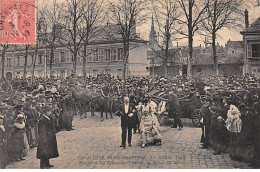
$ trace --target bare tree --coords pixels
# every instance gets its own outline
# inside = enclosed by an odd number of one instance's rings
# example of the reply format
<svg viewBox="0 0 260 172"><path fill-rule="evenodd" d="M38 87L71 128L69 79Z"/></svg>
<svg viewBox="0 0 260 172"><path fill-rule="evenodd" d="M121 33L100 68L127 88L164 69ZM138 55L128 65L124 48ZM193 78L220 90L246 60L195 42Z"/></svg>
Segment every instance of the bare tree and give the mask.
<svg viewBox="0 0 260 172"><path fill-rule="evenodd" d="M216 74L218 75L219 73L218 66L218 62L217 51L216 46L217 32L224 28L228 28L229 30L240 29L242 28L243 14L242 5L244 1L245 0L210 0L208 5L207 7L207 11L208 12L203 15L208 19L202 22L206 35L210 34L211 39L212 40L208 42L211 43L213 52L214 66L216 70Z"/></svg>
<svg viewBox="0 0 260 172"><path fill-rule="evenodd" d="M100 33L100 27L104 20L104 16L103 4L103 0L99 1L95 0L87 0L83 2L84 9L83 7L82 10L82 14L83 14L81 22L82 28L79 33L82 38L83 46L83 54L79 54L83 56L83 77L86 78L86 62L87 56L91 53L87 53L87 45L88 47L90 41L94 41L95 37Z"/></svg>
<svg viewBox="0 0 260 172"><path fill-rule="evenodd" d="M61 12L62 12L61 8L61 4L57 3L57 0L52 0L51 4L44 4L43 9L45 9L41 11L41 18L40 16L41 23L41 27L38 29L41 29L41 34L38 36L42 37L40 38L46 45L50 50L50 55L49 60L50 64L50 77L51 77L53 73L53 69L52 68L54 56L54 52L57 46L58 38L58 34L59 34L61 30L60 31L59 23L61 19Z"/></svg>
<svg viewBox="0 0 260 172"><path fill-rule="evenodd" d="M24 45L25 50L24 59L24 64L23 79L27 78L26 77L27 71L27 66L28 58L29 48L32 47L28 44Z"/></svg>
<svg viewBox="0 0 260 172"><path fill-rule="evenodd" d="M163 43L157 41L157 46L153 48L153 45L149 45L149 46L152 50L157 55L162 59L162 66L164 70L164 76L167 77L168 73L168 66L169 58L174 56L176 54L171 51L169 51L171 42L171 37L172 39L175 35L176 33L175 29L176 31L175 25L176 27L177 20L180 16L180 14L178 10L178 6L177 1L173 0L153 0L153 9L155 16L155 20L158 27L159 32L159 36L161 36L163 41L161 42ZM153 19L152 17L152 21L153 23ZM159 46L159 50L158 52L158 48Z"/></svg>
<svg viewBox="0 0 260 172"><path fill-rule="evenodd" d="M130 43L131 39L133 39L135 35L135 29L136 25L142 24L146 19L147 17L147 12L144 11L147 9L147 5L148 1L142 0L117 0L115 1L109 1L109 11L111 12L110 19L119 27L115 27L117 33L121 35L123 44L123 79L125 80L127 73L127 69L129 58Z"/></svg>
<svg viewBox="0 0 260 172"><path fill-rule="evenodd" d="M1 55L2 69L2 78L5 78L5 57L7 49L11 46L7 44L2 44L0 45L1 51Z"/></svg>
<svg viewBox="0 0 260 172"><path fill-rule="evenodd" d="M193 38L195 34L199 29L199 25L202 21L206 19L203 15L206 12L207 8L207 1L209 0L178 0L183 16L180 20L179 18L179 24L182 26L180 30L179 28L179 33L183 35L187 38L188 38L189 51L188 64L187 73L188 77L191 77L192 73L191 72L191 60L193 57ZM183 30L183 26L184 26L186 27L187 28ZM202 2L205 1L205 3Z"/></svg>
<svg viewBox="0 0 260 172"><path fill-rule="evenodd" d="M32 66L33 64L32 73L31 82L31 86L33 86L34 76L36 64L36 60L38 56L38 53L39 47L43 47L43 43L45 43L45 37L44 37L47 30L46 20L44 16L44 14L45 10L44 10L38 6L38 8L36 17L36 31L38 36L37 37L35 46L34 44L34 49L35 53L32 59Z"/></svg>
<svg viewBox="0 0 260 172"><path fill-rule="evenodd" d="M62 20L60 20L60 25L62 30L62 34L59 36L59 40L61 44L67 48L73 55L73 70L74 78L77 74L77 57L80 51L81 45L85 37L80 35L79 33L85 28L82 24L80 24L83 20L84 11L85 5L84 0L65 0L67 1L63 4L63 8Z"/></svg>

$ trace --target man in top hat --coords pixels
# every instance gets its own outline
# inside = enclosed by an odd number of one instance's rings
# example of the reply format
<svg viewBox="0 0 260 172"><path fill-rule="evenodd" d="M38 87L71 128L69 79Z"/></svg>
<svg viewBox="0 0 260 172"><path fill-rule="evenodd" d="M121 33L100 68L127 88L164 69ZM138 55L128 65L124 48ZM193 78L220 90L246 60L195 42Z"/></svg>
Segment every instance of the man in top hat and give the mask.
<svg viewBox="0 0 260 172"><path fill-rule="evenodd" d="M40 159L40 167L41 169L54 167L52 166L54 165L50 165L49 159L56 158L59 156L58 150L57 147L56 133L54 129L53 123L50 118L52 114L52 107L48 106L44 106L43 109L43 113L39 121L38 125L39 141L37 149L37 156L36 154L37 159Z"/></svg>

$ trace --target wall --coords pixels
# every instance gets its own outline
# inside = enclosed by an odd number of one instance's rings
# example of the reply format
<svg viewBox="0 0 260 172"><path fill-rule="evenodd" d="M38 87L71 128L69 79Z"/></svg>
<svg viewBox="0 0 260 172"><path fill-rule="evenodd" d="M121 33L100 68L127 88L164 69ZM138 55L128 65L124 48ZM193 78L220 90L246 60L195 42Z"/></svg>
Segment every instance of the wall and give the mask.
<svg viewBox="0 0 260 172"><path fill-rule="evenodd" d="M147 44L141 43L137 43L139 44L132 45L130 49L129 58L129 74L132 76L147 76L149 75L149 71L145 68L149 66L150 62L147 58L147 52L148 48Z"/></svg>
<svg viewBox="0 0 260 172"><path fill-rule="evenodd" d="M148 65L149 61L147 59L147 45L144 43L138 43L136 48L130 50L130 54L129 60L130 64L129 66L131 71L130 72L131 75L147 75L149 74L146 69ZM60 47L55 50L53 65L53 76L60 76L63 74L64 77L71 76L73 68L73 64L71 61L72 54L64 47ZM122 76L123 65L123 61L103 61L96 62L88 62L87 60L86 66L87 76L93 76L100 73L104 73L109 74L112 76ZM5 57L11 57L11 67L7 67L7 59L5 66L5 77L7 73L12 74L12 77L23 77L24 61L24 51L18 51L14 52L8 51ZM44 77L44 61L46 49L40 49L38 54L42 54L42 58L43 63L38 65L38 57L36 61L35 76L38 77ZM122 43L112 43L108 44L89 45L88 49L93 49L99 48L103 49L118 48L122 47ZM28 58L27 73L27 77L31 76L33 66L32 65L31 55L34 55L30 50ZM78 56L81 60L77 62L77 76L83 76L83 66L82 57ZM60 56L60 52L65 52L66 63L60 63ZM20 55L20 64L18 67L16 59ZM49 69L49 64L47 64L47 76L50 76ZM59 63L55 63L58 59Z"/></svg>

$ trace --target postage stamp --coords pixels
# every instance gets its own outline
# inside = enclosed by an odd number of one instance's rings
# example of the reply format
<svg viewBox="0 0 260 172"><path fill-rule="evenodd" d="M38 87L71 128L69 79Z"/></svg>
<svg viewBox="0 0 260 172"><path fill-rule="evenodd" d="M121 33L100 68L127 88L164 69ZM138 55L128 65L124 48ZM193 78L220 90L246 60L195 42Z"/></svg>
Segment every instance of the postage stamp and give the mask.
<svg viewBox="0 0 260 172"><path fill-rule="evenodd" d="M35 0L0 0L0 44L34 44L35 42L36 33L35 28L35 10L36 12L35 4Z"/></svg>

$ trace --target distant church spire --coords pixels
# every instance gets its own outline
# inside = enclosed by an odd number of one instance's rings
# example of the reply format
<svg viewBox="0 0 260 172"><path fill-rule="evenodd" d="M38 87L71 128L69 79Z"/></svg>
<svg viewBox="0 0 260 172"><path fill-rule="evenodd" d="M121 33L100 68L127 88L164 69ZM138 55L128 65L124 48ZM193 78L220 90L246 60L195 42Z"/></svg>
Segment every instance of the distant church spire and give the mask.
<svg viewBox="0 0 260 172"><path fill-rule="evenodd" d="M158 44L157 39L157 35L154 27L154 23L153 14L152 16L152 20L150 33L149 40L149 45L151 49L155 49L158 45L157 42Z"/></svg>

